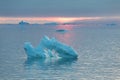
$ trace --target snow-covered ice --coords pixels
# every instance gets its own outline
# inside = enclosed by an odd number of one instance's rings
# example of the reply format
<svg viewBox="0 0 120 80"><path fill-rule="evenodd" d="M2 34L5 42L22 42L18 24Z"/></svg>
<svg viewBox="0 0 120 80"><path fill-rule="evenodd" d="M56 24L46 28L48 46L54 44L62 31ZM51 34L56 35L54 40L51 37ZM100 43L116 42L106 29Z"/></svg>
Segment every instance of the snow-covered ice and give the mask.
<svg viewBox="0 0 120 80"><path fill-rule="evenodd" d="M35 48L32 46L30 42L25 42L24 47L25 50L28 57L40 57L41 58L54 57L69 58L77 58L78 56L77 52L71 47L63 43L58 41L57 39L53 38L50 39L49 37L45 36L41 39L41 40L39 45Z"/></svg>

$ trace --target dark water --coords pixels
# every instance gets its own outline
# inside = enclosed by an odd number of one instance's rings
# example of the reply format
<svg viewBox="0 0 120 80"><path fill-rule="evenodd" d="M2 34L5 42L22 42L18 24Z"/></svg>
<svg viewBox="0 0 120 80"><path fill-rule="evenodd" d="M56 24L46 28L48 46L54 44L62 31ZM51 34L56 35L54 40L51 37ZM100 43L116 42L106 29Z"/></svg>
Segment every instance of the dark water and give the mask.
<svg viewBox="0 0 120 80"><path fill-rule="evenodd" d="M95 27L91 27L69 26L63 25L65 26L51 26L31 25L0 25L0 80L120 80L120 26L110 27L104 26ZM58 59L60 60L52 59L27 59L26 53L25 52L23 48L24 44L24 42L28 41L32 43L34 47L38 45L36 44L39 44L40 40L44 35L46 35L50 37L55 37L59 40L71 46L77 51L79 55L78 59L75 60L71 59ZM58 32L55 31L59 29L66 29L68 30L64 33Z"/></svg>

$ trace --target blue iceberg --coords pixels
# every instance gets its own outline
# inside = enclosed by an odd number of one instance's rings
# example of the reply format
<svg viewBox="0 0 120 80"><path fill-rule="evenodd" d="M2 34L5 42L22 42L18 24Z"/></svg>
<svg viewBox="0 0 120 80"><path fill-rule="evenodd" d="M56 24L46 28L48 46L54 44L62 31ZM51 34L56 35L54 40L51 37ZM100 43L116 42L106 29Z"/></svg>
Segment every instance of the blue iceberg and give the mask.
<svg viewBox="0 0 120 80"><path fill-rule="evenodd" d="M45 58L50 57L54 57L69 58L77 58L78 56L77 52L71 47L63 43L58 41L57 39L53 38L50 39L49 37L45 36L41 39L41 40L39 45L35 48L32 46L30 42L25 42L24 47L25 50L28 57L28 58L35 57Z"/></svg>

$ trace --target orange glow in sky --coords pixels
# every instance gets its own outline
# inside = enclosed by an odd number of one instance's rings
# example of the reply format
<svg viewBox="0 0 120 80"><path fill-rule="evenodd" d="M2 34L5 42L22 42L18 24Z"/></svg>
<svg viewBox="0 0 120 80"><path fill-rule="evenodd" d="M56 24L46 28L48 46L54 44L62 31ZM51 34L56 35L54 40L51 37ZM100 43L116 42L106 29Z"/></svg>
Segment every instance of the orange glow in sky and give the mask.
<svg viewBox="0 0 120 80"><path fill-rule="evenodd" d="M100 17L0 17L0 24L4 24L6 23L10 24L8 23L13 24L11 23L15 24L19 23L21 20L26 21L30 23L40 23L40 24L48 22L53 22L64 23L77 21L82 20L89 20L100 19Z"/></svg>
<svg viewBox="0 0 120 80"><path fill-rule="evenodd" d="M108 19L120 19L120 16L112 16L110 17L0 17L0 24L17 24L21 21L23 20L24 21L31 23L31 24L36 23L41 24L49 22L65 23L69 22L67 23L71 22L80 21L93 20Z"/></svg>

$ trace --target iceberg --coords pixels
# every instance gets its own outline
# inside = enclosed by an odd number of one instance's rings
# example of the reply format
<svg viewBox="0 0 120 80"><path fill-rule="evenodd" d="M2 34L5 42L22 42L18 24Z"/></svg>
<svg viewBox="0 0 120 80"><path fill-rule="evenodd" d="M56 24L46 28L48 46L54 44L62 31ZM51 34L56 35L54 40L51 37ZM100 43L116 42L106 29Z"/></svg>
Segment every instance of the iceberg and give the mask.
<svg viewBox="0 0 120 80"><path fill-rule="evenodd" d="M59 32L64 33L68 31L64 29L63 29L60 29L56 30L56 32Z"/></svg>
<svg viewBox="0 0 120 80"><path fill-rule="evenodd" d="M55 25L60 25L58 23L54 22L48 22L50 23L45 23L42 25L52 25L50 26Z"/></svg>
<svg viewBox="0 0 120 80"><path fill-rule="evenodd" d="M25 50L28 57L28 58L35 57L45 58L50 57L54 57L69 58L77 58L78 56L77 52L71 47L61 42L54 38L50 38L52 39L48 38L50 37L44 36L41 40L39 45L35 48L32 46L30 42L25 42L24 47Z"/></svg>
<svg viewBox="0 0 120 80"><path fill-rule="evenodd" d="M30 23L23 21L22 21L18 23L20 24L18 25L28 25Z"/></svg>

